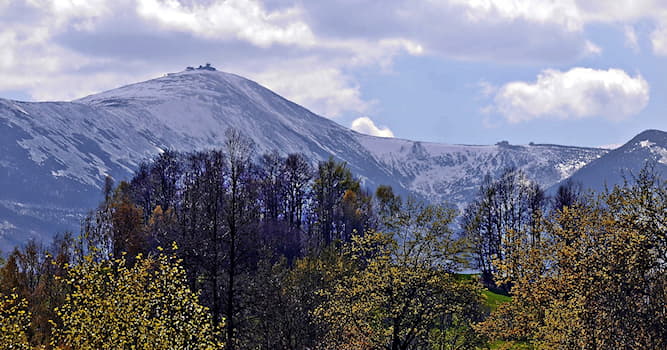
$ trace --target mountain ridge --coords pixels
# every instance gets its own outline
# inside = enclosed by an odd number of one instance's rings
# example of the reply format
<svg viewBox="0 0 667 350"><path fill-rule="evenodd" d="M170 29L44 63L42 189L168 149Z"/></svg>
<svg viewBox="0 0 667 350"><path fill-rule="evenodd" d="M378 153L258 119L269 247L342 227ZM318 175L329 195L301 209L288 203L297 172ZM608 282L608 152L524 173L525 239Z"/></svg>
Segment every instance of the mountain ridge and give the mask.
<svg viewBox="0 0 667 350"><path fill-rule="evenodd" d="M596 191L602 191L626 180L631 180L632 176L636 175L647 165L652 167L654 172L667 180L667 132L655 129L646 129L621 146L612 150L603 157L593 160L572 174L570 180L582 184L584 188Z"/></svg>
<svg viewBox="0 0 667 350"><path fill-rule="evenodd" d="M314 163L332 156L337 160L347 162L350 168L368 188L387 183L403 194L413 194L440 204L446 202L461 206L471 198L485 175L495 176L508 167L521 169L545 187L553 186L592 161L605 155L610 151L596 148L544 144L516 145L501 143L494 145L458 145L378 137L357 133L288 100L255 82L231 73L195 70L175 73L91 95L69 102L25 102L0 99L0 155L0 245L19 242L28 237L47 238L56 231L75 230L84 208L92 208L100 198L99 192L104 176L110 175L119 180L127 179L139 163L166 149L185 151L222 147L224 131L230 127L238 129L256 142L258 154L276 149L284 153L302 152ZM39 185L28 187L27 178Z"/></svg>

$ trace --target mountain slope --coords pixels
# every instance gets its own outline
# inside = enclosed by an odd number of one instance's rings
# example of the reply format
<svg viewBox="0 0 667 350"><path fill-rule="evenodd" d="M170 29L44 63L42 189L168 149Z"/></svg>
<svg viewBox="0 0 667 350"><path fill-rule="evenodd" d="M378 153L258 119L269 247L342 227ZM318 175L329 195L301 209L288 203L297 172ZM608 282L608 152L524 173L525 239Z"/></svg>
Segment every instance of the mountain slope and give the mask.
<svg viewBox="0 0 667 350"><path fill-rule="evenodd" d="M284 153L301 152L314 162L333 156L348 163L351 169L370 188L383 184L392 185L400 194L412 193L435 202L449 202L460 205L470 199L485 174L495 175L508 167L521 168L544 186L553 185L589 162L605 154L607 150L549 145L513 146L503 142L492 146L450 145L373 137L356 133L283 98L254 82L233 74L204 70L177 73L93 95L71 102L22 102L0 99L0 249L23 241L28 237L47 238L59 230L77 230L80 218L87 208L92 208L100 198L99 192L104 176L108 174L117 179L127 179L140 162L168 148L184 151L222 147L226 128L232 127L241 130L256 142L258 153L277 149Z"/></svg>
<svg viewBox="0 0 667 350"><path fill-rule="evenodd" d="M630 180L646 165L652 166L657 174L661 175L663 179L667 179L667 132L656 130L646 130L638 135L622 146L591 162L574 173L571 177L573 181L581 183L583 188L602 192L606 186L610 188L617 184L622 184L625 178Z"/></svg>
<svg viewBox="0 0 667 350"><path fill-rule="evenodd" d="M602 149L549 145L532 145L524 146L510 145L504 142L491 146L453 145L418 142L403 140L362 137L361 142L381 164L411 192L419 194L432 201L464 204L473 197L485 175L497 176L507 168L522 169L531 178L537 181L542 187L548 187L568 177L582 166L606 153Z"/></svg>

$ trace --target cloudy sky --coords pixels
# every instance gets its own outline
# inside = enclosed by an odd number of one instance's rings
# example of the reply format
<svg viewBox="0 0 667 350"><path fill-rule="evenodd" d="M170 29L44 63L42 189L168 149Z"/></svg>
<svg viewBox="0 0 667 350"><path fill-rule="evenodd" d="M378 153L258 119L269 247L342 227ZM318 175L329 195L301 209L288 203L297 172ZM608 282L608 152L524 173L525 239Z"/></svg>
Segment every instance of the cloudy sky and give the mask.
<svg viewBox="0 0 667 350"><path fill-rule="evenodd" d="M0 0L0 97L34 101L68 100L208 62L222 70L243 75L310 109L358 131L384 136L452 143L489 144L504 140L514 143L538 142L596 146L622 143L646 128L667 129L667 0L651 0L305 0Z"/></svg>

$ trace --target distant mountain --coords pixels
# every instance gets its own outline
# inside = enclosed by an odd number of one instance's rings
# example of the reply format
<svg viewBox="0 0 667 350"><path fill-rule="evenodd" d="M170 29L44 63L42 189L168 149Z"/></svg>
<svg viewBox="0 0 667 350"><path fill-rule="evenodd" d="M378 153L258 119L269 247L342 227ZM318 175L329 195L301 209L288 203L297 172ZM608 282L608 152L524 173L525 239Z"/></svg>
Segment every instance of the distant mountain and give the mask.
<svg viewBox="0 0 667 350"><path fill-rule="evenodd" d="M283 98L254 82L236 75L207 69L190 69L182 72L100 93L70 102L23 102L0 99L0 250L21 243L30 237L46 239L63 230L78 231L79 221L86 210L94 207L101 198L100 190L103 179L108 174L118 180L127 179L140 162L168 148L181 151L222 147L224 131L230 127L241 130L256 142L258 153L276 149L284 153L301 152L314 162L332 157L348 163L351 170L362 179L365 186L372 188L380 184L389 184L402 194L411 193L434 202L446 202L461 205L470 199L486 174L496 175L508 167L520 168L546 188L566 178L585 165L609 152L603 149L548 145L515 146L504 142L489 146L452 145L373 137L356 133Z"/></svg>
<svg viewBox="0 0 667 350"><path fill-rule="evenodd" d="M628 181L646 165L652 166L657 173L661 175L663 179L667 179L667 132L656 130L646 130L638 135L622 146L611 151L599 158L591 162L574 173L571 177L573 181L581 183L585 189L600 191L604 190L606 186L610 188L617 184L622 184L625 177Z"/></svg>

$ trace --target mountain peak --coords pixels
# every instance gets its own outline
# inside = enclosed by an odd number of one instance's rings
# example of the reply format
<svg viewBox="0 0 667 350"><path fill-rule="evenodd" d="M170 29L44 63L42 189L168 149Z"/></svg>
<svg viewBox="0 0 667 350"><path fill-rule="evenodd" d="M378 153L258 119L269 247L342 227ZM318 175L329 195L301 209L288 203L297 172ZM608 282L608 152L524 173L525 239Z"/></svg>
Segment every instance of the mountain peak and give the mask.
<svg viewBox="0 0 667 350"><path fill-rule="evenodd" d="M667 132L655 129L649 129L642 132L635 136L632 140L627 143L630 144L635 144L643 142L650 142L659 144L667 147Z"/></svg>
<svg viewBox="0 0 667 350"><path fill-rule="evenodd" d="M124 102L147 101L155 102L165 100L181 99L187 97L223 95L234 91L246 91L261 88L256 82L231 73L220 71L210 66L188 67L183 71L172 73L168 73L160 77L141 82L134 83L110 90L84 97L75 101L81 103L92 105L106 105L108 100L115 103L121 98Z"/></svg>
<svg viewBox="0 0 667 350"><path fill-rule="evenodd" d="M648 164L655 165L654 170L664 178L667 174L667 132L653 129L649 129L638 134L622 146L591 162L573 174L571 180L582 183L586 188L601 191L616 184L620 184L632 174L636 174Z"/></svg>
<svg viewBox="0 0 667 350"><path fill-rule="evenodd" d="M204 65L89 96L73 102L51 103L10 102L0 104L0 173L4 174L0 180L0 234L0 247L6 242L26 236L23 232L34 232L34 236L47 236L55 230L75 230L85 209L94 206L106 174L119 180L128 178L141 162L168 148L184 152L224 147L225 131L230 128L238 129L255 142L257 154L277 150L283 153L301 153L313 163L333 157L346 163L368 188L383 184L392 186L397 193L427 198L434 202L448 202L462 205L472 197L486 173L494 176L510 166L522 169L544 186L554 184L607 151L572 147L479 146L452 145L373 137L356 133L330 120L317 115L251 80Z"/></svg>

